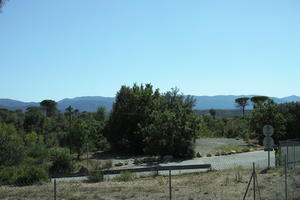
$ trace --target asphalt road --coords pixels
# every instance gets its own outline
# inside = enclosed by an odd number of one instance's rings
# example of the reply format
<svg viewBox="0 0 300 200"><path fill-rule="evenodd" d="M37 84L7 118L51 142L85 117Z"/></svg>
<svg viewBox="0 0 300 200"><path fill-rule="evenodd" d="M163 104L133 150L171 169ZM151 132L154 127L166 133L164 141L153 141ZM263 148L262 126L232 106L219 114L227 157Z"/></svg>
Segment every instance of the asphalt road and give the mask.
<svg viewBox="0 0 300 200"><path fill-rule="evenodd" d="M250 152L230 155L222 156L205 157L201 158L196 158L191 160L187 160L179 162L171 162L166 164L162 164L163 166L166 165L182 165L203 164L210 164L212 165L212 169L217 170L223 170L233 168L239 166L247 168L252 168L254 162L257 168L264 168L268 167L268 152L262 151L253 151L255 152ZM271 167L275 166L275 155L274 151L270 153L270 165ZM178 172L174 171L173 174L180 173L186 173L182 171ZM190 170L187 172L191 172L198 171L200 170L196 170L192 171Z"/></svg>
<svg viewBox="0 0 300 200"><path fill-rule="evenodd" d="M258 168L266 168L268 165L268 152L262 151L256 151L254 152L250 152L230 155L222 156L218 156L198 158L187 160L182 161L165 163L159 165L163 166L174 165L181 165L204 164L212 164L212 169L217 170L223 170L232 168L240 166L247 168L251 168L254 162ZM57 178L56 181L80 181L87 180L87 177L71 177L67 178ZM195 172L204 171L202 170L185 170L181 171L177 170L173 170L171 174L178 174ZM270 152L270 163L271 167L275 165L275 156L274 152ZM160 175L164 175L169 172L159 172ZM147 175L147 173L143 173L136 176L140 176ZM139 168L142 166L134 166L133 168Z"/></svg>

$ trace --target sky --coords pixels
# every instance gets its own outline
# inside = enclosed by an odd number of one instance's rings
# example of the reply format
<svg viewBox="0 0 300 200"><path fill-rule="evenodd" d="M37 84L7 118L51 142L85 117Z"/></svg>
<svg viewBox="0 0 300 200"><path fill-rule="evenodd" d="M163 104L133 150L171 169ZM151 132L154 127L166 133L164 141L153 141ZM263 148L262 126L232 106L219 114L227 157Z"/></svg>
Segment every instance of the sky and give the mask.
<svg viewBox="0 0 300 200"><path fill-rule="evenodd" d="M163 93L177 86L182 93L193 95L248 95L252 94L282 97L293 95L300 95L300 0L185 0L90 0L86 1L72 0L10 0L5 4L0 15L0 98L7 98L25 101L40 101L44 99L58 100L82 96L104 96L113 97L122 85L131 86L135 83L140 84L151 83Z"/></svg>

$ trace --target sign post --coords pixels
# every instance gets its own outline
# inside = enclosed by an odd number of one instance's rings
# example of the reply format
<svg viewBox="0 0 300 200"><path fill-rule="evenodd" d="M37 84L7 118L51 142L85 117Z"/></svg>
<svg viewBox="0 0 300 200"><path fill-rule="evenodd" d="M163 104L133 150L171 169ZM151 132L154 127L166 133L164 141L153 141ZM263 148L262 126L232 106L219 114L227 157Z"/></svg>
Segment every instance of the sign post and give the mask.
<svg viewBox="0 0 300 200"><path fill-rule="evenodd" d="M274 141L272 137L271 137L274 133L274 128L270 125L265 125L263 128L263 133L265 136L264 141L263 139L263 144L268 152L268 170L270 167L270 151L272 151L274 146Z"/></svg>

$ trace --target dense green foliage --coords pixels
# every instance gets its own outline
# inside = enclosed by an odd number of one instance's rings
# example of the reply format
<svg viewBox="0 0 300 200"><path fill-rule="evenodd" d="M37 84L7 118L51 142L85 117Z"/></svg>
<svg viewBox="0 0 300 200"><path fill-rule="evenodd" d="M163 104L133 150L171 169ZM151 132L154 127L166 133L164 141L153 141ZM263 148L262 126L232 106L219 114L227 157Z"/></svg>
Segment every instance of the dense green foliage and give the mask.
<svg viewBox="0 0 300 200"><path fill-rule="evenodd" d="M272 136L277 144L279 140L287 139L286 128L286 120L284 115L280 112L279 105L273 102L274 101L270 101L267 103L260 103L256 105L253 111L252 116L250 120L250 129L256 133L256 137L262 145L262 141L265 136L262 133L262 129L264 125L272 125L274 128L274 135Z"/></svg>
<svg viewBox="0 0 300 200"><path fill-rule="evenodd" d="M285 127L286 134L285 135L286 138L293 139L300 138L300 103L296 103L295 102L291 103L279 104L279 110L282 114L286 120Z"/></svg>
<svg viewBox="0 0 300 200"><path fill-rule="evenodd" d="M105 133L109 142L112 146L112 149L119 152L135 154L164 155L172 155L176 157L189 157L193 156L193 143L199 128L198 117L192 109L195 101L189 97L185 98L183 95L179 95L177 88L165 94L160 94L158 90L154 91L152 85L148 84L144 87L135 85L132 88L123 86L116 96L116 101L105 129Z"/></svg>
<svg viewBox="0 0 300 200"><path fill-rule="evenodd" d="M48 180L48 176L47 172L44 168L32 166L28 166L24 165L23 166L11 167L7 167L0 170L0 184L11 184L19 186L28 185L30 185L43 182Z"/></svg>
<svg viewBox="0 0 300 200"><path fill-rule="evenodd" d="M22 139L17 133L15 129L12 125L7 125L3 123L0 122L0 165L7 166L17 165L21 163L23 159L24 155L24 148Z"/></svg>
<svg viewBox="0 0 300 200"><path fill-rule="evenodd" d="M50 174L54 175L58 175L70 173L74 167L73 165L73 161L72 157L69 152L68 149L54 147L49 150L49 158L51 162L51 165L49 169Z"/></svg>
<svg viewBox="0 0 300 200"><path fill-rule="evenodd" d="M293 103L277 104L267 97L263 96L252 97L253 111L244 110L250 98L239 99L235 101L241 109L238 116L232 117L225 117L221 114L226 111L212 109L204 113L196 112L193 108L195 102L193 98L180 94L177 88L165 93L160 93L158 89L154 90L152 85L148 84L139 86L135 84L134 87L122 86L116 96L116 100L110 113L105 113L104 108L99 108L96 113L82 112L69 106L63 114L57 110L55 100L43 100L38 107L28 107L26 111L18 110L13 111L5 109L0 109L0 184L33 184L47 180L49 176L59 176L74 172L74 163L81 160L82 154L88 151L91 152L112 150L118 153L154 155L160 156L169 155L182 158L189 158L194 156L193 144L198 137L221 137L241 138L245 140L256 139L262 144L263 134L262 129L264 125L269 124L275 128L274 138L277 145L279 140L300 138L300 103ZM93 178L101 178L100 174L89 174ZM231 116L235 111L229 111ZM240 113L244 113L243 118Z"/></svg>
<svg viewBox="0 0 300 200"><path fill-rule="evenodd" d="M103 130L106 118L104 110L102 108L96 113L92 113L80 112L71 108L71 112L61 113L56 109L56 103L51 100L46 100L41 102L41 107L28 107L24 113L22 110L11 111L6 109L0 109L0 179L1 183L10 184L33 184L47 179L48 175L59 175L71 173L74 168L74 158L79 159L82 154L88 149L90 151L102 150L109 146L103 135Z"/></svg>
<svg viewBox="0 0 300 200"><path fill-rule="evenodd" d="M208 111L202 113L201 126L199 134L200 137L238 137L242 138L246 140L251 139L257 139L261 145L264 137L262 129L263 129L263 126L268 124L273 126L275 130L273 137L277 145L279 140L282 140L300 138L300 103L298 102L279 104L276 103L267 97L263 96L258 96L252 99L254 104L253 110L243 117L239 116L235 117L217 117L214 121L212 115L208 115ZM217 111L218 113L223 111Z"/></svg>

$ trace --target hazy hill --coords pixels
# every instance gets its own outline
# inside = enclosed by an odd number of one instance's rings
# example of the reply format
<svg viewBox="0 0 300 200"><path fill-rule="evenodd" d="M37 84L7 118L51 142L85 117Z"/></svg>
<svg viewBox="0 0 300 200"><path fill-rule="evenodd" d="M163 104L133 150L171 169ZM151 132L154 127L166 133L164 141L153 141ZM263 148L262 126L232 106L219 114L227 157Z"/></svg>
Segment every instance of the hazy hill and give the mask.
<svg viewBox="0 0 300 200"><path fill-rule="evenodd" d="M78 109L82 111L94 112L95 111L100 107L105 107L107 111L111 110L113 102L114 102L115 98L111 97L90 96L86 97L78 97L71 99L64 99L58 102L58 109L64 111L66 107L67 107L70 105L76 109Z"/></svg>
<svg viewBox="0 0 300 200"><path fill-rule="evenodd" d="M34 106L38 106L39 104L40 103L30 102L25 102L9 99L0 99L0 108L5 108L11 110L21 109L23 110L27 108L27 107Z"/></svg>
<svg viewBox="0 0 300 200"><path fill-rule="evenodd" d="M115 98L111 97L91 96L85 97L67 98L57 102L59 110L64 111L66 107L70 105L76 109L78 109L82 111L86 111L91 112L96 111L100 106L105 107L108 112L111 108ZM248 96L247 97L255 96L253 95L242 95L238 96L232 95L219 95L217 96L194 96L196 100L196 104L195 109L200 110L207 110L212 108L222 110L232 110L237 109L234 102L236 98ZM30 106L37 106L40 104L36 102L25 102L8 99L0 99L0 108L4 108L12 110L21 109L25 109ZM281 98L272 97L276 103L282 103L296 101L300 102L300 97L296 96L291 96L287 97ZM250 106L246 109L251 109L252 107Z"/></svg>

